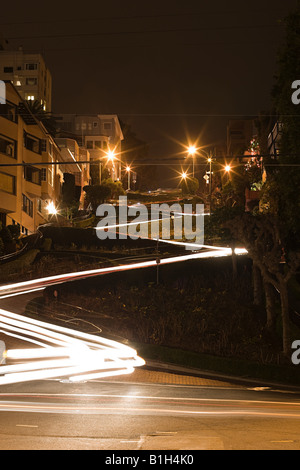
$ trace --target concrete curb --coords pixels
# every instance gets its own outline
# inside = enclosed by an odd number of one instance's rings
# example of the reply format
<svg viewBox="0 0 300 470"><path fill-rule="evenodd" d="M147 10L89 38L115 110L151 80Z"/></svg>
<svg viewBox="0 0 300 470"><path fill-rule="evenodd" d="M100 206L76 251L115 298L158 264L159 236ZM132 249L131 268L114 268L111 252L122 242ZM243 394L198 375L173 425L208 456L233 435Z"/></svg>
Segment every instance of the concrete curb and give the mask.
<svg viewBox="0 0 300 470"><path fill-rule="evenodd" d="M215 380L224 381L251 387L264 388L269 388L300 393L300 386L296 386L287 384L274 382L256 378L248 377L236 377L212 371L205 370L201 370L194 368L186 367L174 364L168 363L164 363L156 361L146 360L146 364L145 368L151 370L163 371L164 372L181 374Z"/></svg>

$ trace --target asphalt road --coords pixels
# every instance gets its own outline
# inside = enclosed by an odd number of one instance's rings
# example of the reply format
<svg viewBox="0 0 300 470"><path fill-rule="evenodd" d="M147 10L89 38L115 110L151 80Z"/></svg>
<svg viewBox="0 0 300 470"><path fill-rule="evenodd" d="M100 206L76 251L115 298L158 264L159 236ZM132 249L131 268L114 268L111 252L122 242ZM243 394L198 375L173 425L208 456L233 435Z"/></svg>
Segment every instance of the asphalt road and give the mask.
<svg viewBox="0 0 300 470"><path fill-rule="evenodd" d="M300 450L300 396L296 393L240 386L221 381L140 369L130 377L111 380L107 379L77 384L64 383L54 380L2 386L0 392L0 450L125 450L129 451L148 450Z"/></svg>
<svg viewBox="0 0 300 470"><path fill-rule="evenodd" d="M129 376L73 384L56 380L46 380L0 386L0 450L100 450L104 451L171 450L300 450L300 392L264 387L255 387L251 384L237 385L229 381L171 373L140 368ZM0 307L20 314L27 301L37 293L5 298L0 301Z"/></svg>

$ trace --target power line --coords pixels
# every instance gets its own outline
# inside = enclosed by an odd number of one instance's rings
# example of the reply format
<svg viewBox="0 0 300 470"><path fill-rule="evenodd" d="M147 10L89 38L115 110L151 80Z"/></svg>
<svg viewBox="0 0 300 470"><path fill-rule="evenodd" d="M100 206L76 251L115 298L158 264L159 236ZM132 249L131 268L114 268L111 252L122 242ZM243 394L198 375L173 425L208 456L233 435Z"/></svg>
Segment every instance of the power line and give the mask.
<svg viewBox="0 0 300 470"><path fill-rule="evenodd" d="M18 163L0 163L0 167L25 167L46 166L69 165L79 165L86 164L95 165L101 163L100 160L88 160L84 161L70 161L44 162L24 163L26 162ZM184 158L171 159L165 158L164 159L158 160L153 159L151 160L137 160L132 163L137 167L142 166L158 166L183 165L181 164L189 165L191 162ZM293 164L271 163L263 163L264 167L272 168L283 167L300 167L300 164ZM250 158L250 156L240 155L242 156L221 156L213 157L213 160L228 160L226 161L242 158ZM232 170L237 167L244 167L246 163L232 163ZM201 163L195 161L195 166L203 166L207 167L209 163L205 162ZM259 155L257 156L261 158L265 157L269 157L273 155L263 156ZM296 156L300 158L300 154ZM221 163L219 162L213 162L216 163Z"/></svg>
<svg viewBox="0 0 300 470"><path fill-rule="evenodd" d="M33 20L18 22L15 21L11 22L0 22L1 26L23 25L34 24L39 24L68 23L72 23L79 22L81 23L90 21L95 22L114 20L120 21L121 20L137 20L146 19L173 18L192 17L196 17L206 15L213 15L214 17L228 14L231 15L240 13L245 14L246 11L234 9L236 10L214 11L188 12L184 12L173 14L140 15L124 16L107 16L87 18L69 19L63 19L43 20L33 21ZM271 13L269 8L264 9L256 9L250 11L252 13L264 13L262 12ZM272 12L283 12L287 10L283 8L272 8ZM247 16L249 13L249 9L247 11Z"/></svg>
<svg viewBox="0 0 300 470"><path fill-rule="evenodd" d="M194 32L209 31L218 31L241 30L274 28L278 28L282 26L281 24L268 25L230 26L215 27L215 26L210 27L194 28L165 29L130 31L101 32L87 33L73 33L63 34L45 35L29 36L9 37L5 38L8 40L35 39L63 39L75 37L77 38L92 37L98 36L100 37L104 36L121 35L132 35L139 34L144 35L149 34L172 33Z"/></svg>

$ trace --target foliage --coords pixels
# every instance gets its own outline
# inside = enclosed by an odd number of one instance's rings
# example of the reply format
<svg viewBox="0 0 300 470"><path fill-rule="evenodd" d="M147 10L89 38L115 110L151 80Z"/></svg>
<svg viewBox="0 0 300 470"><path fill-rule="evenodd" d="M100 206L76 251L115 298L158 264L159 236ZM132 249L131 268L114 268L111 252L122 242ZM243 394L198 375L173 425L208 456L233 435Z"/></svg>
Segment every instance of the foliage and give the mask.
<svg viewBox="0 0 300 470"><path fill-rule="evenodd" d="M109 186L107 185L102 184L100 185L96 185L86 186L82 189L85 191L86 195L86 200L88 204L91 204L93 211L96 211L97 207L101 204L102 204L109 198L111 194L111 190Z"/></svg>
<svg viewBox="0 0 300 470"><path fill-rule="evenodd" d="M197 178L188 177L188 178L182 180L180 184L180 186L184 195L195 195L197 192L199 188L199 182Z"/></svg>
<svg viewBox="0 0 300 470"><path fill-rule="evenodd" d="M103 186L108 187L110 191L109 196L109 197L113 199L117 198L121 195L123 195L126 193L125 192L120 181L114 181L110 178L109 178L105 180L104 180L102 184Z"/></svg>
<svg viewBox="0 0 300 470"><path fill-rule="evenodd" d="M283 351L287 356L291 348L288 289L288 282L295 273L300 265L299 239L300 235L299 211L300 207L300 174L299 170L300 158L300 108L293 105L291 99L291 86L294 80L300 76L300 67L298 59L300 55L300 13L299 9L289 16L286 21L287 30L286 43L279 56L279 68L273 92L274 104L278 119L283 125L279 158L272 170L268 171L267 180L262 189L262 197L260 205L260 212L244 213L240 215L225 214L225 221L222 226L229 230L233 238L243 243L254 263L254 267L258 267L263 278L265 285L272 285L280 293L283 339ZM223 197L223 205L241 205L241 188L247 184L243 174L236 175L236 173L231 176L230 184L224 188ZM260 134L262 134L263 122L260 118ZM268 159L265 163L270 164Z"/></svg>
<svg viewBox="0 0 300 470"><path fill-rule="evenodd" d="M42 104L37 100L31 101L30 99L27 103L29 108L31 112L45 127L48 132L54 137L55 137L57 130L58 125L55 117L52 113L44 111Z"/></svg>

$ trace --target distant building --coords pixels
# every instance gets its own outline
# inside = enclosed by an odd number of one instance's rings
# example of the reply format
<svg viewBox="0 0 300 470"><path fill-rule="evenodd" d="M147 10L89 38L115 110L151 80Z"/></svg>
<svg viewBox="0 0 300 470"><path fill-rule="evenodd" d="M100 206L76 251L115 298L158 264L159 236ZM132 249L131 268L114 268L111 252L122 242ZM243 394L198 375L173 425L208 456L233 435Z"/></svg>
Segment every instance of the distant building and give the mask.
<svg viewBox="0 0 300 470"><path fill-rule="evenodd" d="M46 130L42 123L36 119L14 85L6 81L6 104L0 104L0 164L5 166L0 166L0 221L3 226L12 224L20 227L21 234L29 234L35 232L39 225L47 223L50 215L60 208L66 175L72 175L75 181L76 191L76 199L80 201L80 209L84 204L83 189L84 185L89 184L89 165L80 161L85 162L89 160L89 153L85 150L80 149L76 141L69 139L60 139L56 142Z"/></svg>
<svg viewBox="0 0 300 470"><path fill-rule="evenodd" d="M49 71L41 54L25 53L21 47L16 51L4 50L6 49L0 47L0 80L9 80L16 88L23 99L26 100L38 101L46 112L51 112L52 90L52 79L50 71Z"/></svg>
<svg viewBox="0 0 300 470"><path fill-rule="evenodd" d="M255 127L255 121L252 119L240 119L238 120L230 120L227 126L227 155L230 156L235 157L244 155L244 153L248 148L253 136L257 135L257 131Z"/></svg>
<svg viewBox="0 0 300 470"><path fill-rule="evenodd" d="M59 146L63 162L66 162L59 165L60 169L64 175L71 174L74 176L75 192L76 198L80 203L79 208L84 210L84 196L83 187L90 184L90 165L89 165L90 157L89 151L80 147L75 139L65 138L56 138L54 142ZM74 161L74 165L70 163ZM85 162L82 164L78 163L80 162Z"/></svg>
<svg viewBox="0 0 300 470"><path fill-rule="evenodd" d="M82 149L86 149L89 153L91 162L94 162L91 166L91 177L94 183L101 182L103 170L106 168L108 169L111 177L114 181L121 180L122 175L121 160L122 142L124 138L118 117L115 115L67 115L59 116L60 122L60 127L59 136L72 138L76 140L78 144Z"/></svg>

